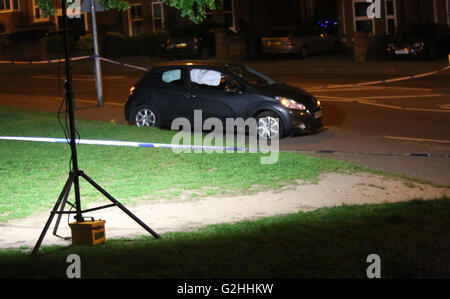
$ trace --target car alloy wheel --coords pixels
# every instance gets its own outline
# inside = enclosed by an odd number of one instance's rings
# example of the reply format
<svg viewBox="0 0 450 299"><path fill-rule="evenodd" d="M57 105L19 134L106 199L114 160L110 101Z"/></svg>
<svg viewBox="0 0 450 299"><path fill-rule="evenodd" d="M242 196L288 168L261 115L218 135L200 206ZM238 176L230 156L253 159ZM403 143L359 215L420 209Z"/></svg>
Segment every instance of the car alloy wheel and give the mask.
<svg viewBox="0 0 450 299"><path fill-rule="evenodd" d="M136 126L141 127L151 127L155 126L156 122L156 117L154 112L148 108L140 108L142 109L138 110L135 116L135 122Z"/></svg>
<svg viewBox="0 0 450 299"><path fill-rule="evenodd" d="M278 136L279 138L280 130L280 125L279 120L275 118L272 116L263 116L258 119L258 123L257 132L259 137L265 139L269 139L269 140L273 139Z"/></svg>

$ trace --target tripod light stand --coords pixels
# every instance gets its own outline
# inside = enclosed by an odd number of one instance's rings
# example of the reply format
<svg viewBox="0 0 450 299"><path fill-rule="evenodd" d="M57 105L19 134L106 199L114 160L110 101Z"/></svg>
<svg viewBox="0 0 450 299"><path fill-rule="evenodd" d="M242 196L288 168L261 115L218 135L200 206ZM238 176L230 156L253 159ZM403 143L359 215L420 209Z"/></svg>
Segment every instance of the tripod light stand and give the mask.
<svg viewBox="0 0 450 299"><path fill-rule="evenodd" d="M133 219L155 238L159 239L161 237L149 227L125 207L105 190L81 170L79 170L78 165L76 142L76 135L74 115L74 110L72 84L72 79L69 56L69 50L67 24L66 0L62 0L63 32L63 36L65 56L65 68L66 72L65 93L67 103L67 107L69 115L70 139L71 155L71 163L72 169L66 182L61 192L38 240L32 252L31 257L35 256L55 215L58 214L57 222L53 234L57 236L56 232L61 218L62 214L75 214L75 220L78 222L84 222L83 213L116 206ZM84 179L112 202L112 204L107 205L85 210L81 210L81 203L79 181L80 176ZM64 211L72 184L74 186L75 204L68 203L75 208L75 211Z"/></svg>

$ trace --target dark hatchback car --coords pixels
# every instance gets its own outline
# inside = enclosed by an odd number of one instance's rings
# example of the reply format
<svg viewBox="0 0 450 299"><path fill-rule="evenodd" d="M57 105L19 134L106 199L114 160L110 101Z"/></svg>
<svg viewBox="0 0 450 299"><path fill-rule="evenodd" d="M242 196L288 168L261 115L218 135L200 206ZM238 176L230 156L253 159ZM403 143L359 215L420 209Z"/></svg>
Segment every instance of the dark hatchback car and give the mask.
<svg viewBox="0 0 450 299"><path fill-rule="evenodd" d="M228 118L242 118L246 120L254 117L256 121L258 137L266 139L281 138L288 135L311 132L322 128L322 109L319 101L312 95L302 89L290 86L274 80L260 72L245 66L229 63L177 63L173 62L157 66L148 71L130 90L130 95L125 107L125 117L127 121L138 126L153 126L167 128L171 128L171 123L175 118L184 117L193 123L194 110L202 110L202 120L212 117L220 119L224 122Z"/></svg>
<svg viewBox="0 0 450 299"><path fill-rule="evenodd" d="M425 59L436 59L434 58L445 56L450 53L450 31L446 25L436 24L417 24L407 26L403 29L399 30L393 37L388 39L386 48L387 56L391 58L407 57Z"/></svg>
<svg viewBox="0 0 450 299"><path fill-rule="evenodd" d="M212 31L213 25L203 25L201 26L198 25L194 26L187 26L174 30L170 35L170 37L163 46L163 51L169 59L197 58L206 59L215 55L215 37Z"/></svg>

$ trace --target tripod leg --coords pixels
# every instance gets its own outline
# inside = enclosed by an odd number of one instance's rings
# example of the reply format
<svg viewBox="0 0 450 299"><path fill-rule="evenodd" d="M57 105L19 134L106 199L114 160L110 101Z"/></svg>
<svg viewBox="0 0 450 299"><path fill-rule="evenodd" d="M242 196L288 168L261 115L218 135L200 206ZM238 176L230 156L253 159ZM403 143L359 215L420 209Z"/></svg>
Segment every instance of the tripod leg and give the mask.
<svg viewBox="0 0 450 299"><path fill-rule="evenodd" d="M134 220L153 236L157 239L161 237L149 227L131 212L112 196L94 181L81 171L79 171L79 174L88 182L106 197L116 205L124 212Z"/></svg>
<svg viewBox="0 0 450 299"><path fill-rule="evenodd" d="M52 211L38 240L32 252L31 256L34 257L38 250L52 221L54 216L58 211L57 211L66 193L68 193L70 188L73 181L72 175L70 175L66 182L64 187L57 201L56 202L54 207Z"/></svg>
<svg viewBox="0 0 450 299"><path fill-rule="evenodd" d="M71 187L70 185L67 189L62 202L60 210L60 213L58 213L58 216L56 220L55 226L53 231L53 235L59 237L64 238L60 236L57 233L62 216L62 212L64 211L70 191ZM66 239L65 237L64 239ZM73 205L72 206L73 208Z"/></svg>

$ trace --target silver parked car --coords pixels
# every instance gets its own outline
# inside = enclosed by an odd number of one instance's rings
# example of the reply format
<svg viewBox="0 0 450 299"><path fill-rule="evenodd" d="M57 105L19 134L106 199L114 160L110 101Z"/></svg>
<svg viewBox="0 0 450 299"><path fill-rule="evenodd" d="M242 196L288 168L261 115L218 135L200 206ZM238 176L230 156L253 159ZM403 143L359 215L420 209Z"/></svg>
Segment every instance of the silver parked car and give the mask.
<svg viewBox="0 0 450 299"><path fill-rule="evenodd" d="M287 27L274 27L270 33L262 38L262 54L292 54L299 55L303 58L307 58L311 54L329 52L337 50L339 41L337 37L328 33L322 32L320 28L312 25L303 25L305 26Z"/></svg>

